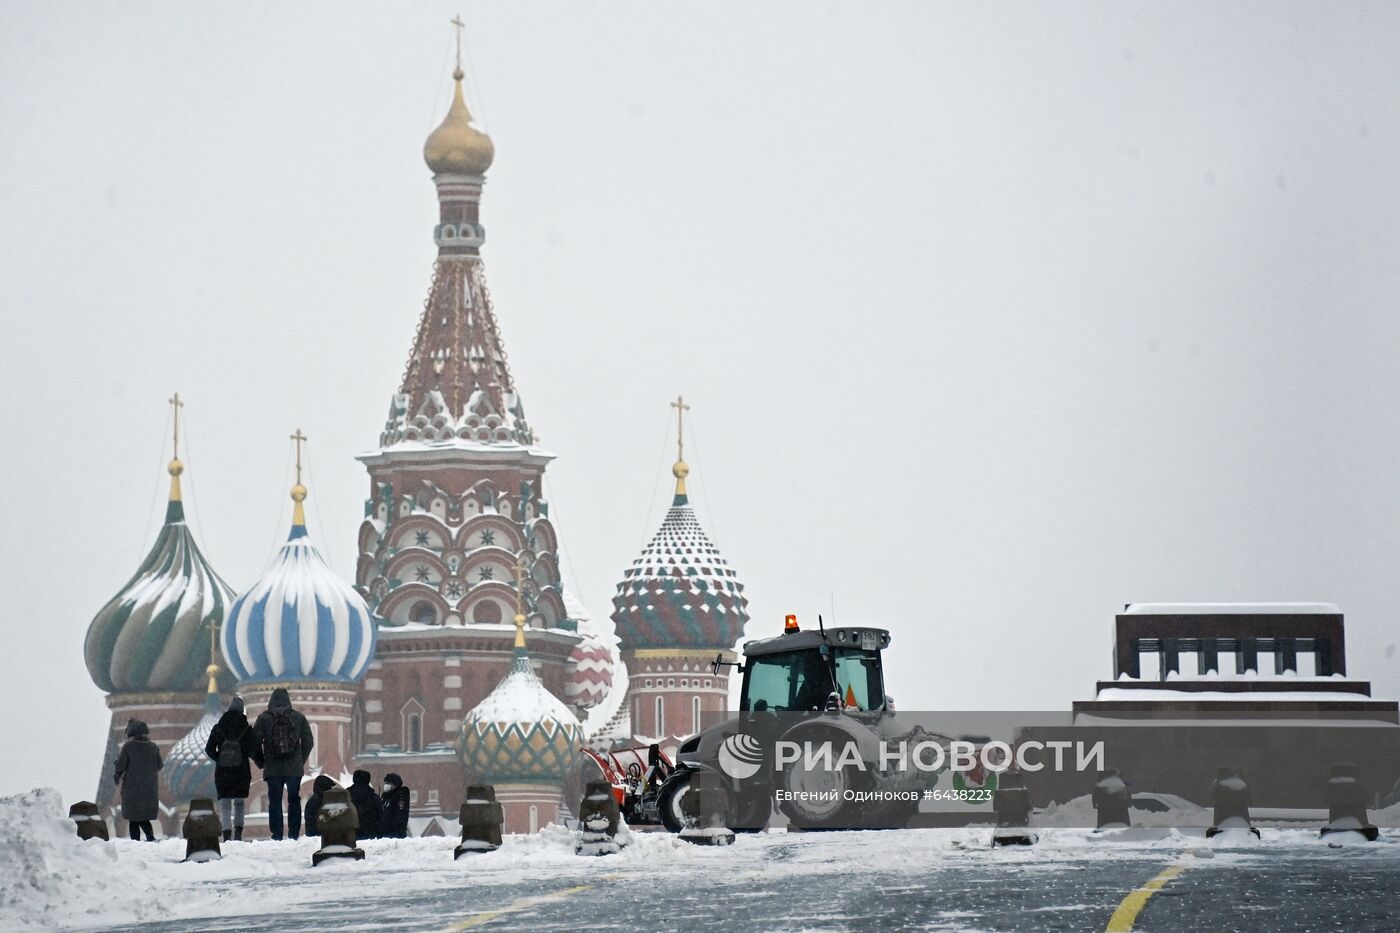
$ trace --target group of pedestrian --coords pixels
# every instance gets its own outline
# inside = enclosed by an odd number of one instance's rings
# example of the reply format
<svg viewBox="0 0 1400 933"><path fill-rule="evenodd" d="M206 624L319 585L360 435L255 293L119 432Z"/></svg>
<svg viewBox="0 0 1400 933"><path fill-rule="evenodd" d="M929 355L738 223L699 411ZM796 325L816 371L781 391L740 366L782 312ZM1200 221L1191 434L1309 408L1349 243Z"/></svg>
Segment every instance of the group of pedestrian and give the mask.
<svg viewBox="0 0 1400 933"><path fill-rule="evenodd" d="M293 708L287 689L278 687L272 694L267 709L250 725L242 697L235 696L209 735L204 751L215 764L214 779L225 841L242 841L246 801L251 789L253 763L260 767L268 787L268 824L273 840L284 839L284 797L286 835L297 840L302 830L300 787L314 744L314 736L305 715ZM130 839L154 841L152 821L159 819L158 775L164 765L158 748L150 739L147 724L131 718L115 766L114 779L121 792L122 815L128 820ZM355 771L349 793L359 819L359 838L402 838L407 835L411 793L397 773L386 773L380 794L371 785L369 771ZM317 815L324 792L335 785L334 779L322 774L316 778L304 812L307 835L318 835Z"/></svg>
<svg viewBox="0 0 1400 933"><path fill-rule="evenodd" d="M365 770L357 770L353 775L348 794L356 812L358 823L357 837L361 839L380 838L403 838L407 836L411 793L397 773L386 773L382 786L382 793L376 792L371 783L371 773ZM321 774L315 781L312 794L306 805L305 822L307 835L319 835L316 816L324 793L336 784L330 777Z"/></svg>

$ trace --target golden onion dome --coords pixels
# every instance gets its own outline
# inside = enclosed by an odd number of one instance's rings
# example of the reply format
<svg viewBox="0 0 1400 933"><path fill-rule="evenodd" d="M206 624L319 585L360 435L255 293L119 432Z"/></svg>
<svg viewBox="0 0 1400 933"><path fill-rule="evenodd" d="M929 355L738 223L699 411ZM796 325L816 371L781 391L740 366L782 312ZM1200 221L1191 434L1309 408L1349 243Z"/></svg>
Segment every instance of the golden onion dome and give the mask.
<svg viewBox="0 0 1400 933"><path fill-rule="evenodd" d="M454 85L453 101L444 120L428 137L424 146L424 158L429 168L436 174L483 175L493 162L494 148L491 138L471 125L472 118L465 104L462 86L463 71L458 67L453 73Z"/></svg>

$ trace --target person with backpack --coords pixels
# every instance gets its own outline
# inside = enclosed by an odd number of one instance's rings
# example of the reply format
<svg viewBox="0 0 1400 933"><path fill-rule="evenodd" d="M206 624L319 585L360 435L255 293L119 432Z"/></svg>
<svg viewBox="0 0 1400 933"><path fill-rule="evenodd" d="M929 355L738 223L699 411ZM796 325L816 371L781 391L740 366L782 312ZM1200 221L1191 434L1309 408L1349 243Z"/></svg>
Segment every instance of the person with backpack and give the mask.
<svg viewBox="0 0 1400 933"><path fill-rule="evenodd" d="M307 801L304 813L304 834L309 837L319 836L318 816L324 793L331 788L337 786L334 780L326 775L322 774L316 778L313 784L313 791Z"/></svg>
<svg viewBox="0 0 1400 933"><path fill-rule="evenodd" d="M370 783L371 777L370 772L363 770L356 770L353 775L349 795L352 803L356 809L359 825L357 835L360 839L378 838L381 834L380 827L382 804L379 796L373 789Z"/></svg>
<svg viewBox="0 0 1400 933"><path fill-rule="evenodd" d="M120 787L122 816L128 821L130 838L136 842L144 832L146 841L154 842L152 821L159 818L158 775L164 764L159 749L149 738L149 729L146 722L130 718L125 731L127 739L122 746L115 763L114 782Z"/></svg>
<svg viewBox="0 0 1400 933"><path fill-rule="evenodd" d="M408 822L410 807L410 790L404 786L400 775L391 772L385 775L382 798L383 817L381 823L381 835L387 838L405 838L408 833Z"/></svg>
<svg viewBox="0 0 1400 933"><path fill-rule="evenodd" d="M286 688L279 687L273 691L266 711L259 715L253 727L263 757L261 764L269 795L268 809L269 827L273 840L283 839L283 793L286 797L288 836L294 840L299 837L301 825L300 788L305 765L314 747L314 737L305 716L293 708Z"/></svg>
<svg viewBox="0 0 1400 933"><path fill-rule="evenodd" d="M215 764L214 778L223 828L223 842L242 841L246 800L250 792L251 778L251 761L262 765L262 754L257 737L245 714L244 699L240 696L234 696L227 710L211 730L205 749L206 754Z"/></svg>

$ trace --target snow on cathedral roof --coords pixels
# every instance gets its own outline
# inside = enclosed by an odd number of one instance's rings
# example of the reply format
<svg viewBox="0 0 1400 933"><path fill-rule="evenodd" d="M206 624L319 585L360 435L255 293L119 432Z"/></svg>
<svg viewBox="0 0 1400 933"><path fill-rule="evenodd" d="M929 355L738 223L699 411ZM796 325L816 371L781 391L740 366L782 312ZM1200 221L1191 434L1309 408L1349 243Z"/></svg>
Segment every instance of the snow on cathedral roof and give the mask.
<svg viewBox="0 0 1400 933"><path fill-rule="evenodd" d="M239 682L312 681L359 681L372 660L378 633L369 607L355 589L335 575L308 536L298 492L304 499L306 490L298 483L293 492L296 506L291 534L261 577L234 602L222 634L222 651Z"/></svg>
<svg viewBox="0 0 1400 933"><path fill-rule="evenodd" d="M135 692L198 691L208 658L207 643L201 635L209 626L221 623L234 594L200 552L186 522L179 481L184 466L177 458L170 462L171 491L164 523L153 546L129 582L94 616L85 640L85 660L93 682L107 693Z"/></svg>

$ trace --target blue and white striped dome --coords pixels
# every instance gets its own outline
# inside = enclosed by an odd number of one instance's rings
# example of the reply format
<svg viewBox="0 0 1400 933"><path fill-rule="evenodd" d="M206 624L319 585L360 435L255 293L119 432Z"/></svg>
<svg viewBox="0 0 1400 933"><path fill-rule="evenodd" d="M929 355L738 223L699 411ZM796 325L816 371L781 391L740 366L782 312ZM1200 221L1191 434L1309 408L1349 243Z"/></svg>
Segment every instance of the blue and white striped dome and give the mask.
<svg viewBox="0 0 1400 933"><path fill-rule="evenodd" d="M213 728L218 722L222 714L219 694L215 690L215 684L211 683L206 696L205 713L192 729L173 746L165 759L162 775L168 788L179 803L187 803L194 798L205 797L213 799L218 796L214 778L215 764L205 753L205 748Z"/></svg>
<svg viewBox="0 0 1400 933"><path fill-rule="evenodd" d="M361 595L334 574L309 538L298 507L289 538L260 578L234 601L221 634L224 657L241 683L291 681L346 682L360 681L373 657L378 633L373 617Z"/></svg>

